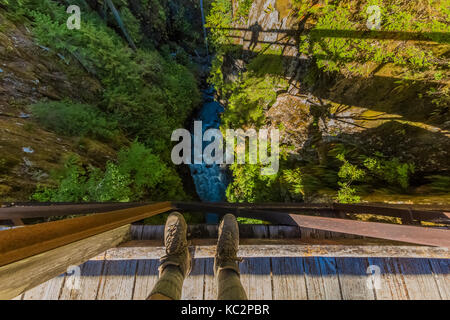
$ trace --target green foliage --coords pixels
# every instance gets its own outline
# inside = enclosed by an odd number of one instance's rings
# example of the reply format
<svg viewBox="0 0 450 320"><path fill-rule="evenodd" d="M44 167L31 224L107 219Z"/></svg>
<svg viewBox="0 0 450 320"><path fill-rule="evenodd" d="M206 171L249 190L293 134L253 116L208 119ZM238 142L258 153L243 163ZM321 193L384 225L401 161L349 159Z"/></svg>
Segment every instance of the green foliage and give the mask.
<svg viewBox="0 0 450 320"><path fill-rule="evenodd" d="M10 170L7 160L3 158L0 158L0 174L5 174L9 172Z"/></svg>
<svg viewBox="0 0 450 320"><path fill-rule="evenodd" d="M56 101L54 102L42 102L32 105L31 109L34 116L42 125L51 130L63 135L74 136L89 136L103 140L110 140L118 136L117 123L107 118L107 116L94 107L89 105L76 103L69 101Z"/></svg>
<svg viewBox="0 0 450 320"><path fill-rule="evenodd" d="M369 157L362 155L358 155L353 161L356 163L352 163L347 159L352 157L352 152L341 147L336 148L339 152L336 157L342 164L337 174L341 180L338 184L340 188L337 197L337 201L345 203L352 203L359 202L360 198L357 194L358 188L351 186L357 183L369 183L372 187L378 184L385 187L388 186L399 188L404 191L408 188L410 175L414 173L415 169L414 165L410 163L403 163L397 158L388 159L382 154L378 152Z"/></svg>
<svg viewBox="0 0 450 320"><path fill-rule="evenodd" d="M208 80L209 83L214 85L215 89L219 91L218 92L222 93L221 91L225 89L225 85L224 78L222 71L222 68L224 56L223 54L216 54L213 59L211 64L211 68Z"/></svg>
<svg viewBox="0 0 450 320"><path fill-rule="evenodd" d="M270 224L269 222L257 219L248 218L238 217L237 216L237 220L239 224Z"/></svg>
<svg viewBox="0 0 450 320"><path fill-rule="evenodd" d="M269 75L276 76L276 75L283 76L283 72L284 68L283 63L283 56L280 50L276 51L268 49L266 49L263 54L258 55L251 60L247 67L249 71L252 71L255 76L261 77L267 74Z"/></svg>
<svg viewBox="0 0 450 320"><path fill-rule="evenodd" d="M316 168L306 167L296 167L298 168L282 170L281 176L281 182L284 187L290 192L291 198L301 200L307 200L311 197L321 188L325 186L324 182L319 178L324 175L317 174Z"/></svg>
<svg viewBox="0 0 450 320"><path fill-rule="evenodd" d="M343 164L340 168L338 175L342 181L338 181L339 188L336 200L341 203L356 203L360 202L360 197L356 193L356 189L351 187L351 185L353 182L362 180L364 178L365 174L364 170L360 169L355 165L351 164L345 157L346 156L342 153L336 156L337 159L343 162Z"/></svg>
<svg viewBox="0 0 450 320"><path fill-rule="evenodd" d="M139 44L142 40L143 38L142 33L140 29L140 23L139 21L131 12L126 6L122 6L119 10L121 18L122 19L128 33L132 39L134 43L135 43Z"/></svg>
<svg viewBox="0 0 450 320"><path fill-rule="evenodd" d="M164 58L155 50L144 50L140 49L135 53L130 49L124 40L104 23L97 14L90 11L83 12L82 28L78 30L69 30L66 26L67 15L64 7L48 0L40 0L37 4L26 3L27 15L33 19L33 32L38 42L42 45L48 46L58 51L66 52L68 56L77 57L77 61L83 62L84 67L97 75L104 86L103 99L100 104L102 109L112 113L123 129L133 136L137 136L157 153L168 153L166 146L170 143L171 132L176 128L182 127L186 118L200 101L200 94L197 87L195 78L187 68L178 64L170 58ZM133 20L134 27L130 30L137 36L138 30L137 21L131 18L131 13L124 9L129 21Z"/></svg>
<svg viewBox="0 0 450 320"><path fill-rule="evenodd" d="M283 177L285 182L286 180L288 187L293 194L300 194L304 197L306 192L305 183L305 177L301 169L300 168L296 168L291 170L290 169L283 171Z"/></svg>
<svg viewBox="0 0 450 320"><path fill-rule="evenodd" d="M359 203L361 199L359 198L361 197L356 194L357 193L356 189L351 187L347 183L339 182L338 183L341 189L339 189L337 194L336 201L340 203Z"/></svg>
<svg viewBox="0 0 450 320"><path fill-rule="evenodd" d="M442 192L448 194L450 193L450 178L449 176L437 175L433 175L431 176L427 176L426 178L431 181L430 185L433 191L440 192Z"/></svg>
<svg viewBox="0 0 450 320"><path fill-rule="evenodd" d="M446 86L432 87L427 91L426 95L430 98L433 105L434 105L434 109L431 113L433 117L440 119L445 118L450 118L450 86ZM442 77L442 74L438 75Z"/></svg>
<svg viewBox="0 0 450 320"><path fill-rule="evenodd" d="M256 164L235 164L230 165L230 169L233 173L233 180L228 187L226 191L226 197L229 202L252 202L250 203L273 201L279 201L279 194L277 182L277 175L261 175L261 166Z"/></svg>
<svg viewBox="0 0 450 320"><path fill-rule="evenodd" d="M248 19L249 12L251 8L253 1L254 0L238 0L238 9L234 18L235 21L241 20L242 22L247 23Z"/></svg>
<svg viewBox="0 0 450 320"><path fill-rule="evenodd" d="M276 89L281 80L270 76L269 75L260 77L249 74L244 74L241 80L235 84L231 90L232 94L229 98L229 104L225 111L222 119L224 128L236 128L245 125L251 125L253 124L257 126L261 125L265 119L264 114L264 110L274 103L276 99Z"/></svg>
<svg viewBox="0 0 450 320"><path fill-rule="evenodd" d="M392 185L396 185L401 187L403 189L407 189L409 185L409 178L410 174L414 173L415 169L414 165L409 163L401 163L398 158L394 158L389 160L383 159L381 154L378 154L379 158L373 157L368 157L363 161L364 166L368 169L370 173L374 175L380 179L385 181Z"/></svg>
<svg viewBox="0 0 450 320"><path fill-rule="evenodd" d="M338 154L336 158L341 161L343 162L343 164L340 168L338 175L341 178L345 180L352 181L356 181L361 180L364 176L365 175L364 171L360 169L356 166L347 161L344 154Z"/></svg>
<svg viewBox="0 0 450 320"><path fill-rule="evenodd" d="M430 70L434 71L440 67L440 62L431 46L412 41L406 42L399 39L373 40L346 37L345 31L367 31L376 34L376 30L368 31L366 24L370 15L367 11L368 6L378 5L381 13L381 31L421 32L434 41L448 44L449 40L448 35L450 28L446 14L446 5L439 7L433 3L433 14L422 14L425 9L430 10L421 1L415 0L408 4L402 3L401 5L392 0L374 0L357 4L349 0L325 4L324 6L307 6L308 1L297 0L295 6L300 16L310 13L316 22L311 33L307 35L302 35L300 41L300 52L314 56L318 67L326 71L339 72L346 74L367 75L361 66L368 62L374 62L379 64L392 63L403 67L407 70L422 71ZM332 30L342 33L342 37L322 37L313 31L316 30L321 31Z"/></svg>
<svg viewBox="0 0 450 320"><path fill-rule="evenodd" d="M206 27L211 28L210 33L209 40L218 52L222 51L222 45L232 43L229 37L233 32L226 29L232 27L232 2L228 0L215 0L211 5L209 13L206 17Z"/></svg>
<svg viewBox="0 0 450 320"><path fill-rule="evenodd" d="M135 142L128 148L119 151L117 163L108 162L104 170L90 166L86 168L78 156L70 156L61 171L54 173L59 186L53 188L40 186L32 196L32 200L43 201L66 202L91 201L97 201L101 202L108 201L138 201L149 197L155 200L168 199L183 199L185 195L182 189L182 182L172 169L167 167L161 160L142 144Z"/></svg>

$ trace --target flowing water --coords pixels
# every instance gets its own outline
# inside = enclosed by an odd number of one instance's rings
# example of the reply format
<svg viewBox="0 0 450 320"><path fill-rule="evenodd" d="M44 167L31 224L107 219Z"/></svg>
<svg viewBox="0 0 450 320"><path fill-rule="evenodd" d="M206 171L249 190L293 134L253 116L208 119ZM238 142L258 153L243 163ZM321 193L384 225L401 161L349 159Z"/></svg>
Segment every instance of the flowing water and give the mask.
<svg viewBox="0 0 450 320"><path fill-rule="evenodd" d="M210 202L219 202L225 200L225 192L229 182L226 166L216 164L208 165L204 163L200 164L190 164L189 167L196 189L196 191L201 201ZM220 116L224 109L222 105L214 99L214 90L212 87L203 91L204 97L204 103L195 120L196 121L202 121L202 134L210 128L219 129L220 123ZM209 212L206 217L206 223L218 223L218 215ZM203 143L203 150L209 143Z"/></svg>

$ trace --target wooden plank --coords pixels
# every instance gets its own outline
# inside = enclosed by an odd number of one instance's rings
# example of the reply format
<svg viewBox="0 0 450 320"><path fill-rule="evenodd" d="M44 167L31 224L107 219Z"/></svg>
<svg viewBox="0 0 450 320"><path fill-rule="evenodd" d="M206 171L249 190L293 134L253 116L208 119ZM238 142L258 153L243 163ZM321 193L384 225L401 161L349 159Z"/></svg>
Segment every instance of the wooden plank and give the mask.
<svg viewBox="0 0 450 320"><path fill-rule="evenodd" d="M188 225L188 238L211 238L217 240L218 229L218 225L196 224L198 225ZM164 229L164 225L141 225L142 230L140 234L136 233L133 239L138 240L163 240ZM264 225L240 225L240 238L260 238L262 239L269 238L268 226ZM133 231L133 225L132 230Z"/></svg>
<svg viewBox="0 0 450 320"><path fill-rule="evenodd" d="M80 271L79 278L70 278L79 276L75 272L71 275L66 275L66 281L64 285L59 300L95 300L97 296L98 292L99 285L104 265L104 259L96 259L94 260L90 260L86 262L80 266Z"/></svg>
<svg viewBox="0 0 450 320"><path fill-rule="evenodd" d="M334 258L316 257L307 257L303 258L308 299L313 300L338 300L342 299L337 271L336 262Z"/></svg>
<svg viewBox="0 0 450 320"><path fill-rule="evenodd" d="M278 239L295 238L299 239L301 235L300 232L300 228L295 226L282 226L270 225L268 226L269 230L269 234L271 239Z"/></svg>
<svg viewBox="0 0 450 320"><path fill-rule="evenodd" d="M393 258L377 258L369 257L368 260L369 265L372 266L378 267L380 271L380 279L379 283L380 287L378 288L374 286L376 298L378 300L408 300L408 293L404 285L403 277L397 265L393 263Z"/></svg>
<svg viewBox="0 0 450 320"><path fill-rule="evenodd" d="M322 245L310 244L304 241L297 241L262 239L241 239L238 254L239 257L308 257L312 256L323 257L416 257L439 258L450 258L450 253L448 248L427 247L419 246L366 245L350 245L353 243L359 243L349 239L343 242L348 244L346 245L333 244L327 245ZM150 240L152 241L134 241L127 243L120 247L108 250L108 254L111 259L114 255L119 259L158 259L165 254L165 250L160 241ZM216 240L212 239L195 239L190 243L195 246L194 258L205 258L214 257L216 248ZM285 245L283 242L291 243Z"/></svg>
<svg viewBox="0 0 450 320"><path fill-rule="evenodd" d="M253 300L272 300L272 292L271 273L270 258L246 258L240 264L241 282L247 294L248 299Z"/></svg>
<svg viewBox="0 0 450 320"><path fill-rule="evenodd" d="M207 258L205 259L204 280L204 299L207 300L216 300L218 296L218 284L215 277L214 276L214 268L213 270L214 263L214 259L212 258Z"/></svg>
<svg viewBox="0 0 450 320"><path fill-rule="evenodd" d="M252 225L253 234L253 238L258 239L262 239L269 238L269 235L268 226L264 225Z"/></svg>
<svg viewBox="0 0 450 320"><path fill-rule="evenodd" d="M130 230L130 235L132 240L142 240L143 225L140 225L132 224Z"/></svg>
<svg viewBox="0 0 450 320"><path fill-rule="evenodd" d="M133 300L146 300L149 296L152 290L158 279L159 273L158 268L160 263L158 259L143 259L137 261L137 267L136 276L133 295Z"/></svg>
<svg viewBox="0 0 450 320"><path fill-rule="evenodd" d="M65 273L47 281L28 291L24 295L23 300L58 300L64 283Z"/></svg>
<svg viewBox="0 0 450 320"><path fill-rule="evenodd" d="M196 238L213 238L217 239L217 233L218 225L195 224L194 224L192 225L188 225L188 237L189 239ZM210 229L214 234L215 232L216 236L214 238L210 233Z"/></svg>
<svg viewBox="0 0 450 320"><path fill-rule="evenodd" d="M217 239L218 237L218 226L216 225L207 225L206 227L208 232L209 238Z"/></svg>
<svg viewBox="0 0 450 320"><path fill-rule="evenodd" d="M302 258L271 258L272 268L273 300L304 300L308 299L305 277L305 272Z"/></svg>
<svg viewBox="0 0 450 320"><path fill-rule="evenodd" d="M268 238L268 232L267 227L268 226L264 225L240 224L242 225L239 225L239 234L240 238L254 238L252 239L259 238Z"/></svg>
<svg viewBox="0 0 450 320"><path fill-rule="evenodd" d="M368 287L367 282L368 276L367 271L368 263L367 259L361 258L336 258L337 267L338 273L342 296L344 300L374 300L375 297L373 289Z"/></svg>
<svg viewBox="0 0 450 320"><path fill-rule="evenodd" d="M187 278L185 278L182 291L182 295L181 300L202 300L204 296L203 294L204 288L204 280L205 260L207 259L201 258L199 259L194 259L192 268L191 272Z"/></svg>
<svg viewBox="0 0 450 320"><path fill-rule="evenodd" d="M68 266L74 265L78 265L99 254L109 248L117 245L125 240L129 238L129 224L119 228L96 235L31 257L0 267L0 299L11 299L28 290L44 282L53 278L66 271Z"/></svg>
<svg viewBox="0 0 450 320"><path fill-rule="evenodd" d="M398 264L400 272L402 273L406 288L408 292L409 299L415 300L419 299L436 300L440 300L441 298L438 287L429 263L428 259L394 258L394 263Z"/></svg>
<svg viewBox="0 0 450 320"><path fill-rule="evenodd" d="M161 202L156 204L104 213L100 214L33 225L0 232L0 266L1 266L33 256L101 233L115 229L157 214L171 210L172 206L170 202Z"/></svg>
<svg viewBox="0 0 450 320"><path fill-rule="evenodd" d="M450 300L450 259L429 259L430 264L435 277L436 282L439 289L440 295L443 300Z"/></svg>
<svg viewBox="0 0 450 320"><path fill-rule="evenodd" d="M144 225L142 231L141 239L144 240L155 240L153 239L159 240L163 240L164 238L164 225Z"/></svg>
<svg viewBox="0 0 450 320"><path fill-rule="evenodd" d="M131 300L133 296L134 286L137 267L137 260L133 259L131 260L105 260L104 268L100 282L97 298L99 300Z"/></svg>

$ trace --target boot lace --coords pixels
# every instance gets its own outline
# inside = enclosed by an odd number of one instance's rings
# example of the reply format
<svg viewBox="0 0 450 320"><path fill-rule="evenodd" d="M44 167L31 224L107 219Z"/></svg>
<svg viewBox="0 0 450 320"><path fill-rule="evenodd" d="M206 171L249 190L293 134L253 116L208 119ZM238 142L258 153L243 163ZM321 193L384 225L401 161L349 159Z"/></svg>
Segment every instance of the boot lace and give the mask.
<svg viewBox="0 0 450 320"><path fill-rule="evenodd" d="M220 250L217 250L216 255L215 255L218 260L219 261L223 262L228 261L233 261L242 262L244 258L241 258L237 257L237 251L233 244L234 240L232 232L228 231L224 231L221 236L221 242L219 246Z"/></svg>
<svg viewBox="0 0 450 320"><path fill-rule="evenodd" d="M183 249L183 246L180 246L180 237L175 235L176 234L178 230L178 226L177 224L173 224L168 227L166 237L166 243L167 253L168 255L177 253Z"/></svg>

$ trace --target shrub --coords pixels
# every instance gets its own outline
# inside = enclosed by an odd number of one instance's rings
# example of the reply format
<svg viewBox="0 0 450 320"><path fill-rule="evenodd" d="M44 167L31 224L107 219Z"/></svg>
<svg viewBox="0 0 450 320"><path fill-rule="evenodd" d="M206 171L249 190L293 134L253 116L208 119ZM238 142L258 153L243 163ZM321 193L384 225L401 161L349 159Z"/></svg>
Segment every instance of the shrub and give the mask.
<svg viewBox="0 0 450 320"><path fill-rule="evenodd" d="M392 185L396 185L401 187L403 189L407 189L409 185L409 178L410 174L414 173L415 169L414 165L409 163L401 163L398 158L394 158L389 160L381 158L383 155L378 153L378 157L368 157L364 160L363 164L369 171L371 173L380 179L385 181Z"/></svg>
<svg viewBox="0 0 450 320"><path fill-rule="evenodd" d="M78 30L69 30L66 26L67 14L64 7L50 0L40 0L36 2L24 0L20 7L25 8L27 14L33 21L32 31L39 44L49 47L66 55L68 60L76 60L80 62L100 79L104 87L103 99L100 103L101 109L109 112L118 120L120 127L127 131L131 136L139 137L157 153L168 152L165 146L170 143L170 137L172 130L181 127L189 114L200 102L200 95L195 78L187 68L178 64L169 57L165 58L155 50L145 49L140 49L134 52L129 48L127 43L94 12L89 10L83 13L82 28ZM135 38L138 31L137 21L133 20L129 11L123 8L127 20L133 27L130 31Z"/></svg>
<svg viewBox="0 0 450 320"><path fill-rule="evenodd" d="M340 188L337 195L336 200L342 203L356 203L360 202L360 197L356 193L356 189L351 187L351 185L353 182L362 180L364 178L365 174L364 170L360 169L355 165L351 164L345 157L346 156L342 153L336 156L337 159L343 162L343 165L339 168L338 176L343 180L338 182Z"/></svg>
<svg viewBox="0 0 450 320"><path fill-rule="evenodd" d="M224 128L236 128L244 126L253 125L257 127L263 124L265 119L264 112L267 109L275 102L277 95L276 90L286 84L284 80L279 78L268 75L264 76L255 76L251 71L243 75L239 82L236 83L231 90L232 94L229 98L229 103L222 118Z"/></svg>
<svg viewBox="0 0 450 320"><path fill-rule="evenodd" d="M228 187L226 191L227 200L230 202L252 202L250 203L273 201L280 201L277 183L278 178L277 175L261 175L261 166L256 164L233 164L230 169L233 171L233 180Z"/></svg>
<svg viewBox="0 0 450 320"><path fill-rule="evenodd" d="M431 181L430 185L433 191L440 192L444 192L448 194L450 193L450 178L449 176L437 175L431 175L433 176L429 176L425 177L430 180L432 180Z"/></svg>
<svg viewBox="0 0 450 320"><path fill-rule="evenodd" d="M90 105L76 103L69 101L58 101L56 102L41 102L31 106L32 113L37 120L48 129L63 135L74 136L91 136L99 139L108 140L112 139L118 135L117 123L98 110L97 108Z"/></svg>
<svg viewBox="0 0 450 320"><path fill-rule="evenodd" d="M136 201L148 198L155 200L182 199L186 197L183 191L181 181L173 169L169 168L155 155L148 148L135 141L129 148L122 149L119 153L117 163L108 162L104 170L90 166L86 168L81 162L80 158L74 155L68 158L62 171L53 173L57 182L58 187L46 187L40 186L32 196L32 199L39 201L71 202L88 201Z"/></svg>

